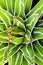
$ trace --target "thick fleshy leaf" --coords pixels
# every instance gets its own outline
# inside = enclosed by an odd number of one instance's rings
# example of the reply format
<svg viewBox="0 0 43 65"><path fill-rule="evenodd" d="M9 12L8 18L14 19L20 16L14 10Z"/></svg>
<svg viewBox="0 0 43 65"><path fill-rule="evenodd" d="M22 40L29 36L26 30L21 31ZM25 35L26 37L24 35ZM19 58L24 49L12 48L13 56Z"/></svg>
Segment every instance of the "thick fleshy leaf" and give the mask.
<svg viewBox="0 0 43 65"><path fill-rule="evenodd" d="M23 29L16 27L15 26L14 32L13 30L12 35L19 36L17 37L21 36L24 36L25 32Z"/></svg>
<svg viewBox="0 0 43 65"><path fill-rule="evenodd" d="M4 54L8 46L7 44L4 44L4 43L0 43L0 65L1 65L1 63L2 63L2 65L3 65L4 62L3 60L4 59ZM3 63L2 62L3 62Z"/></svg>
<svg viewBox="0 0 43 65"><path fill-rule="evenodd" d="M23 41L23 37L18 37L12 36L10 40L8 41L11 42L17 45L21 44Z"/></svg>
<svg viewBox="0 0 43 65"><path fill-rule="evenodd" d="M13 22L15 23L13 24L23 29L25 29L24 21L19 17L14 17Z"/></svg>
<svg viewBox="0 0 43 65"><path fill-rule="evenodd" d="M26 34L25 32L24 42L25 44L29 44L31 41L31 34L29 30L27 30Z"/></svg>
<svg viewBox="0 0 43 65"><path fill-rule="evenodd" d="M18 0L3 0L3 1L0 1L0 6L7 9L8 11L11 12L12 14L15 14L21 16L21 17L25 17L25 12L26 12L26 14L28 13L31 7L31 4L32 4L32 0L29 1L29 0L26 0L26 1L25 0L19 0L19 1ZM4 4L2 5L2 3ZM3 2L4 2L4 3ZM9 3L10 2L10 3ZM18 7L17 7L18 6Z"/></svg>
<svg viewBox="0 0 43 65"><path fill-rule="evenodd" d="M32 0L1 0L3 1L0 0L0 65L3 65L8 62L8 65L35 65L35 63L41 65L42 64L43 65L43 20L41 21L39 21L38 20L39 18L43 13L43 0L41 0L34 6L32 10L29 9L31 8ZM26 20L26 15L28 17ZM37 20L38 22L37 24ZM30 13L29 11L30 10ZM36 41L37 40L39 41Z"/></svg>
<svg viewBox="0 0 43 65"><path fill-rule="evenodd" d="M18 54L14 54L13 56L9 58L8 63L10 65L14 65L16 61L17 55Z"/></svg>
<svg viewBox="0 0 43 65"><path fill-rule="evenodd" d="M41 61L36 57L35 59L37 64L39 65L43 65L43 60Z"/></svg>
<svg viewBox="0 0 43 65"><path fill-rule="evenodd" d="M33 41L34 52L36 57L41 61L43 61L43 48L38 41L34 42Z"/></svg>
<svg viewBox="0 0 43 65"><path fill-rule="evenodd" d="M35 27L33 31L32 38L33 36L33 40L43 39L43 28L41 27Z"/></svg>
<svg viewBox="0 0 43 65"><path fill-rule="evenodd" d="M43 20L39 20L36 25L38 27L43 27Z"/></svg>
<svg viewBox="0 0 43 65"><path fill-rule="evenodd" d="M37 22L39 18L43 13L43 2L42 4L43 0L41 1L39 1L37 5L32 9L28 15L30 15L27 17L29 17L26 21L26 25L28 29L32 32L33 29Z"/></svg>
<svg viewBox="0 0 43 65"><path fill-rule="evenodd" d="M26 26L28 29L29 30L32 32L33 29L36 24L39 17L39 15L38 14L34 14L30 16L26 21Z"/></svg>
<svg viewBox="0 0 43 65"><path fill-rule="evenodd" d="M11 26L12 20L12 15L10 13L5 10L1 8L0 9L0 19L5 25L7 28L10 24Z"/></svg>
<svg viewBox="0 0 43 65"><path fill-rule="evenodd" d="M0 7L4 8L5 9L6 9L6 5L5 0L0 0Z"/></svg>
<svg viewBox="0 0 43 65"><path fill-rule="evenodd" d="M6 29L6 28L5 24L1 23L0 24L0 31L2 31Z"/></svg>
<svg viewBox="0 0 43 65"><path fill-rule="evenodd" d="M39 1L33 8L27 15L27 16L31 16L33 14L39 14L39 15L43 13L43 0L39 0Z"/></svg>
<svg viewBox="0 0 43 65"><path fill-rule="evenodd" d="M10 57L8 61L9 61L9 65L21 65L22 63L23 55L20 51L16 54L15 54L11 57Z"/></svg>
<svg viewBox="0 0 43 65"><path fill-rule="evenodd" d="M23 18L25 17L25 6L23 2L22 1L22 0L17 1L19 0L15 0L14 11L15 15L20 16Z"/></svg>
<svg viewBox="0 0 43 65"><path fill-rule="evenodd" d="M17 53L22 46L18 45L17 46L11 43L9 44L8 45L8 50L7 48L4 54L4 61L7 62L9 61L7 60L13 56L13 55Z"/></svg>
<svg viewBox="0 0 43 65"><path fill-rule="evenodd" d="M4 32L0 32L0 42L5 43L9 42L8 39L9 38L8 33Z"/></svg>
<svg viewBox="0 0 43 65"><path fill-rule="evenodd" d="M9 43L9 41L8 40L1 37L0 38L0 43Z"/></svg>
<svg viewBox="0 0 43 65"><path fill-rule="evenodd" d="M26 14L30 11L32 3L33 0L24 0L25 6L25 12Z"/></svg>
<svg viewBox="0 0 43 65"><path fill-rule="evenodd" d="M6 42L17 44L21 44L23 42L24 34L25 34L24 30L21 29L14 26L15 27L10 27L6 30L2 32L0 32L0 42L1 42L8 43ZM17 33L17 31L18 31L18 32ZM3 40L2 41L2 39L3 39ZM16 40L17 40L17 41L16 42Z"/></svg>
<svg viewBox="0 0 43 65"><path fill-rule="evenodd" d="M4 32L0 32L0 37L5 38L3 39L8 39L8 33Z"/></svg>
<svg viewBox="0 0 43 65"><path fill-rule="evenodd" d="M29 65L28 61L23 57L22 65Z"/></svg>
<svg viewBox="0 0 43 65"><path fill-rule="evenodd" d="M30 61L33 65L34 61L34 58L33 49L31 45L32 44L26 44L28 45L24 45L21 49L21 50L24 55L24 56L28 57L25 59L27 59L30 64Z"/></svg>
<svg viewBox="0 0 43 65"><path fill-rule="evenodd" d="M43 39L40 39L39 41L42 46L43 46Z"/></svg>
<svg viewBox="0 0 43 65"><path fill-rule="evenodd" d="M4 1L6 4L6 9L13 14L14 14L14 8L15 0L4 0Z"/></svg>
<svg viewBox="0 0 43 65"><path fill-rule="evenodd" d="M30 0L18 0L20 1L16 0L15 1L15 5L14 9L15 15L16 15L20 16L24 18L25 17L25 13L26 15L29 11L31 7L32 1L33 0L28 1ZM17 6L18 6L18 7L17 8Z"/></svg>

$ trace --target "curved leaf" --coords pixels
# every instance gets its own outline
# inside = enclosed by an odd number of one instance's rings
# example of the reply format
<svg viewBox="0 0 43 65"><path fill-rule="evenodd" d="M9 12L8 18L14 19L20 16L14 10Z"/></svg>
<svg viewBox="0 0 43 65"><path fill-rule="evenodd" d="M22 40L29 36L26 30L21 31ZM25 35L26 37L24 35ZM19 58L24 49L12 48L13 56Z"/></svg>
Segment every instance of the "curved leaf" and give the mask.
<svg viewBox="0 0 43 65"><path fill-rule="evenodd" d="M33 40L43 39L43 28L41 27L35 27L33 31L32 38L33 36Z"/></svg>
<svg viewBox="0 0 43 65"><path fill-rule="evenodd" d="M23 29L25 29L24 21L19 17L14 17L13 22L15 23L13 24Z"/></svg>
<svg viewBox="0 0 43 65"><path fill-rule="evenodd" d="M39 20L36 25L38 27L43 27L43 20Z"/></svg>
<svg viewBox="0 0 43 65"><path fill-rule="evenodd" d="M36 57L41 61L43 61L43 48L38 41L34 42L33 41L34 52Z"/></svg>
<svg viewBox="0 0 43 65"><path fill-rule="evenodd" d="M15 0L4 0L4 1L6 4L6 9L13 14L14 14L14 8Z"/></svg>
<svg viewBox="0 0 43 65"><path fill-rule="evenodd" d="M5 10L1 8L0 9L0 16L1 22L2 20L5 25L7 28L10 24L11 26L12 21L12 17L10 13Z"/></svg>
<svg viewBox="0 0 43 65"><path fill-rule="evenodd" d="M43 13L43 0L39 0L39 1L33 8L27 15L27 16L31 16L33 14L39 14L39 15Z"/></svg>
<svg viewBox="0 0 43 65"><path fill-rule="evenodd" d="M4 65L4 59L3 61L4 57L4 54L7 48L8 48L8 44L0 43L0 65L1 65L2 62L2 65Z"/></svg>

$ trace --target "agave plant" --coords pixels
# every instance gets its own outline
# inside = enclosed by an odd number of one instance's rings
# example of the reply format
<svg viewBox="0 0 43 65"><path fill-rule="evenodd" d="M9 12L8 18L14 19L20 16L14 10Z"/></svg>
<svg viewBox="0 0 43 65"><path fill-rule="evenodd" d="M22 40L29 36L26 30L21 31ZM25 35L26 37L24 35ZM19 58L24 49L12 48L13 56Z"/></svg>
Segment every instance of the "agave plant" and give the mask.
<svg viewBox="0 0 43 65"><path fill-rule="evenodd" d="M39 0L39 1L31 10L32 1L34 0L0 0L0 65L3 65L8 62L8 65L35 65L36 62L37 64L38 65L43 65L43 20L39 20L39 19L43 14L43 0Z"/></svg>

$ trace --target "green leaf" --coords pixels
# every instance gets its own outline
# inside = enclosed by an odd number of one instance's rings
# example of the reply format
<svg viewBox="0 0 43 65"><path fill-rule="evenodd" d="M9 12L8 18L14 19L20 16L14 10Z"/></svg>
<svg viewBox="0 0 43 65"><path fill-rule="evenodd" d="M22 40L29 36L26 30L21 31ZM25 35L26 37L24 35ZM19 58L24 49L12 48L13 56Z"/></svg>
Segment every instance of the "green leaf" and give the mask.
<svg viewBox="0 0 43 65"><path fill-rule="evenodd" d="M43 39L40 39L39 41L42 46L43 46Z"/></svg>
<svg viewBox="0 0 43 65"><path fill-rule="evenodd" d="M33 14L39 14L39 15L43 13L43 0L39 0L39 2L34 6L32 10L31 9L27 16L31 16Z"/></svg>
<svg viewBox="0 0 43 65"><path fill-rule="evenodd" d="M25 16L25 12L27 14L29 11L31 7L32 1L33 0L28 1L30 0L18 0L20 1L16 0L15 2L15 6L14 9L15 15L21 16L23 19Z"/></svg>
<svg viewBox="0 0 43 65"><path fill-rule="evenodd" d="M0 32L0 42L6 43L9 42L8 39L9 38L8 33L4 32Z"/></svg>
<svg viewBox="0 0 43 65"><path fill-rule="evenodd" d="M19 17L14 17L13 22L15 23L13 24L23 29L25 29L24 21Z"/></svg>
<svg viewBox="0 0 43 65"><path fill-rule="evenodd" d="M24 45L21 49L21 50L24 55L25 58L26 56L26 60L27 59L30 64L30 61L33 65L34 61L34 57L33 50L31 46L31 44L26 44L28 45Z"/></svg>
<svg viewBox="0 0 43 65"><path fill-rule="evenodd" d="M6 9L6 5L5 0L1 0L3 1L0 0L0 8L1 7L5 9Z"/></svg>
<svg viewBox="0 0 43 65"><path fill-rule="evenodd" d="M28 15L28 19L26 21L26 25L28 29L32 32L34 27L36 24L39 18L43 13L43 2L42 4L43 1L39 1L37 5L30 11Z"/></svg>
<svg viewBox="0 0 43 65"><path fill-rule="evenodd" d="M30 11L32 3L33 0L24 0L25 6L25 12L26 14Z"/></svg>
<svg viewBox="0 0 43 65"><path fill-rule="evenodd" d="M5 10L1 8L0 9L0 18L2 22L3 20L3 24L4 23L6 27L10 26L12 22L12 15L8 12Z"/></svg>
<svg viewBox="0 0 43 65"><path fill-rule="evenodd" d="M43 24L43 20L39 20L38 22L39 17L43 14L43 0L41 0L34 6L32 10L29 9L31 9L31 5L33 0L1 0L3 1L0 0L0 65L3 65L8 62L8 65L34 65L36 62L38 65L42 65L41 64L43 65Z"/></svg>
<svg viewBox="0 0 43 65"><path fill-rule="evenodd" d="M29 30L32 32L34 27L35 26L40 15L38 14L34 14L29 17L28 18L26 21L26 26L28 29Z"/></svg>
<svg viewBox="0 0 43 65"><path fill-rule="evenodd" d="M25 34L24 41L25 44L29 44L31 41L31 33L28 29Z"/></svg>
<svg viewBox="0 0 43 65"><path fill-rule="evenodd" d="M37 64L39 65L43 65L43 60L41 61L36 57L35 59Z"/></svg>
<svg viewBox="0 0 43 65"><path fill-rule="evenodd" d="M3 60L1 63L0 61L0 65L4 65L4 64Z"/></svg>
<svg viewBox="0 0 43 65"><path fill-rule="evenodd" d="M23 57L22 65L28 65L28 61Z"/></svg>
<svg viewBox="0 0 43 65"><path fill-rule="evenodd" d="M43 27L43 20L39 20L36 25L38 27Z"/></svg>
<svg viewBox="0 0 43 65"><path fill-rule="evenodd" d="M25 17L25 6L23 2L22 1L22 0L17 1L19 0L15 0L14 11L15 15L17 15L23 18Z"/></svg>
<svg viewBox="0 0 43 65"><path fill-rule="evenodd" d="M3 39L8 39L8 33L4 32L0 32L0 37L5 38Z"/></svg>
<svg viewBox="0 0 43 65"><path fill-rule="evenodd" d="M1 65L2 62L2 65L3 65L4 61L3 62L4 56L4 54L6 50L8 45L3 43L0 43L0 65Z"/></svg>
<svg viewBox="0 0 43 65"><path fill-rule="evenodd" d="M13 55L17 53L22 46L18 45L15 45L11 43L12 44L8 44L8 50L7 48L4 54L4 61L8 62L8 59L12 57Z"/></svg>
<svg viewBox="0 0 43 65"><path fill-rule="evenodd" d="M22 63L23 55L20 51L16 54L14 54L11 58L10 56L8 63L9 61L9 65L15 65L13 64L17 65L21 65Z"/></svg>
<svg viewBox="0 0 43 65"><path fill-rule="evenodd" d="M2 23L0 23L0 31L2 31L6 29L5 25Z"/></svg>
<svg viewBox="0 0 43 65"><path fill-rule="evenodd" d="M3 43L8 43L9 41L8 40L1 37L0 38L0 42Z"/></svg>
<svg viewBox="0 0 43 65"><path fill-rule="evenodd" d="M14 14L14 8L15 0L5 0L7 10L13 14Z"/></svg>
<svg viewBox="0 0 43 65"><path fill-rule="evenodd" d="M43 39L43 28L41 27L35 27L33 31L32 38L33 36L33 41L41 39Z"/></svg>
<svg viewBox="0 0 43 65"><path fill-rule="evenodd" d="M17 37L13 36L12 35L11 40L8 40L17 45L22 43L23 41L23 37Z"/></svg>
<svg viewBox="0 0 43 65"><path fill-rule="evenodd" d="M39 18L43 13L43 2L42 4L43 1L39 1L37 5L35 6L34 7L29 13L28 15L28 19L26 21L26 25L28 29L32 32L34 27L36 24Z"/></svg>
<svg viewBox="0 0 43 65"><path fill-rule="evenodd" d="M43 48L38 41L34 42L33 41L34 52L36 57L41 61L43 61Z"/></svg>
<svg viewBox="0 0 43 65"><path fill-rule="evenodd" d="M24 36L25 32L23 29L16 27L15 26L13 33L12 31L12 35L19 36L17 37L21 36Z"/></svg>

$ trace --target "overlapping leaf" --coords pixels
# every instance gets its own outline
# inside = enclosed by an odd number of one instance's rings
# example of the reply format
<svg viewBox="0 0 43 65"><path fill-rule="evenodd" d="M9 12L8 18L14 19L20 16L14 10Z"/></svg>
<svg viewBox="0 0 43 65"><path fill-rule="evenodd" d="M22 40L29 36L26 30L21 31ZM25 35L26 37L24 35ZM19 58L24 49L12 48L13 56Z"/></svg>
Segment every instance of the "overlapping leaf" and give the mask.
<svg viewBox="0 0 43 65"><path fill-rule="evenodd" d="M39 65L43 65L43 20L38 20L39 18L43 13L43 0L41 0L34 6L32 10L29 9L31 9L32 1L33 0L0 0L0 65L4 65L7 61L8 63L8 65L32 65L36 63ZM28 17L26 20L26 15Z"/></svg>

